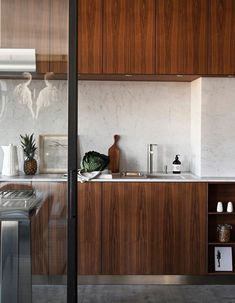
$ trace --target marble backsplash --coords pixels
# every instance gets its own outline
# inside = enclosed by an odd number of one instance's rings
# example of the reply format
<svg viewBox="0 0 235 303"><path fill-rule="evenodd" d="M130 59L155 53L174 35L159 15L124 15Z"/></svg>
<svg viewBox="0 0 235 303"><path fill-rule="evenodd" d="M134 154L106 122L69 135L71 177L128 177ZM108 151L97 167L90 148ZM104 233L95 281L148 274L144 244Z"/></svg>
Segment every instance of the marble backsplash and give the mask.
<svg viewBox="0 0 235 303"><path fill-rule="evenodd" d="M108 148L113 144L113 134L120 134L121 138L119 144L121 151L121 170L146 170L147 150L147 143L158 143L157 160L155 166L158 170L162 170L164 165L168 165L170 171L175 154L180 154L184 171L188 171L190 167L190 111L191 87L190 83L144 82L110 82L80 81L79 86L79 123L78 127L79 153L81 155L90 150L96 150L102 153L107 153ZM43 81L33 80L28 87L31 95L31 104L27 103L27 99L22 99L19 85L23 81L15 80L1 80L0 87L0 145L5 145L10 143L19 144L19 134L34 133L37 139L39 134L67 134L67 81L50 81L50 88ZM0 172L2 165L2 154L0 150ZM17 85L19 89L16 91Z"/></svg>

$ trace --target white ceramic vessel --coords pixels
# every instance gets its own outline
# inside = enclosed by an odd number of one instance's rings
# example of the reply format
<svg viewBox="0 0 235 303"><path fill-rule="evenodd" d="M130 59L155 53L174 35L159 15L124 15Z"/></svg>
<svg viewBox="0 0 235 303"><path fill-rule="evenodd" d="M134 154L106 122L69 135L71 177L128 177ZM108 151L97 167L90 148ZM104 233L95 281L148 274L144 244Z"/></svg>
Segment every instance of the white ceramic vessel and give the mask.
<svg viewBox="0 0 235 303"><path fill-rule="evenodd" d="M232 202L228 202L227 207L227 212L232 213L233 211L233 203Z"/></svg>
<svg viewBox="0 0 235 303"><path fill-rule="evenodd" d="M223 212L223 203L219 201L217 204L217 212Z"/></svg>
<svg viewBox="0 0 235 303"><path fill-rule="evenodd" d="M2 175L5 176L15 176L19 174L18 158L17 153L17 147L11 144L7 146L1 146L4 154L2 171Z"/></svg>

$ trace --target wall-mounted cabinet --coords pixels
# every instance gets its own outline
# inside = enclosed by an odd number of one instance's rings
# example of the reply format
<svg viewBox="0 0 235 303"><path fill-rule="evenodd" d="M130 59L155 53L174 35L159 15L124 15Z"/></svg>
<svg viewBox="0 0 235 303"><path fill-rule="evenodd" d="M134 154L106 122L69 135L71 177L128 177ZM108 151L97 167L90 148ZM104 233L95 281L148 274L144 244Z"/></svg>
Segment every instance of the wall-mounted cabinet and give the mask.
<svg viewBox="0 0 235 303"><path fill-rule="evenodd" d="M82 78L105 79L130 74L136 77L142 76L142 80L158 80L157 76L166 75L171 76L180 74L185 75L235 75L235 2L231 0L78 0L79 15L78 20L79 47L78 60L78 72ZM68 51L68 0L26 0L16 1L1 0L1 47L26 47L36 48L37 58L37 70L38 74L50 71L65 75L67 71Z"/></svg>
<svg viewBox="0 0 235 303"><path fill-rule="evenodd" d="M208 32L208 74L215 75L235 75L235 0L209 0Z"/></svg>
<svg viewBox="0 0 235 303"><path fill-rule="evenodd" d="M106 74L155 74L155 4L155 0L104 0L103 29L103 72Z"/></svg>
<svg viewBox="0 0 235 303"><path fill-rule="evenodd" d="M198 74L203 75L207 74L207 20L208 2L204 0L156 0L156 7L156 74Z"/></svg>
<svg viewBox="0 0 235 303"><path fill-rule="evenodd" d="M102 66L103 40L103 27L102 29L103 21L103 5L102 0L79 0L79 4L78 29L79 47L78 54L78 74L102 74L103 67Z"/></svg>
<svg viewBox="0 0 235 303"><path fill-rule="evenodd" d="M1 24L0 47L5 48L35 48L37 57L37 73L46 73L49 69L50 38L49 28L50 18L50 1L46 0L20 0L22 1L14 0L0 0L1 10L0 9L1 14L0 19Z"/></svg>

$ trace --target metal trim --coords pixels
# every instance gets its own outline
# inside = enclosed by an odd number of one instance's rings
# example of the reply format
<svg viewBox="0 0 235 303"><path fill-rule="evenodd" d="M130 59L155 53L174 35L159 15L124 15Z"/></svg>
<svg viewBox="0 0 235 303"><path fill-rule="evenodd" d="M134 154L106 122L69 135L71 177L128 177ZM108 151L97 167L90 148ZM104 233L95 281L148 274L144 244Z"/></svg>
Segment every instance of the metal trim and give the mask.
<svg viewBox="0 0 235 303"><path fill-rule="evenodd" d="M78 77L77 73L78 53L78 31L77 27L78 21L78 7L77 0L69 0L69 50L68 93L68 224L67 257L68 261L67 270L67 303L77 303L78 298L77 293L77 241L77 150L78 118L78 108L77 104L78 100Z"/></svg>
<svg viewBox="0 0 235 303"><path fill-rule="evenodd" d="M205 275L201 276L179 275L99 275L95 276L78 276L78 281L79 285L171 285L169 284L176 285L235 285L235 277L227 275L221 276L222 275L215 276ZM33 285L66 285L66 276L62 275L53 275L51 276L33 276Z"/></svg>

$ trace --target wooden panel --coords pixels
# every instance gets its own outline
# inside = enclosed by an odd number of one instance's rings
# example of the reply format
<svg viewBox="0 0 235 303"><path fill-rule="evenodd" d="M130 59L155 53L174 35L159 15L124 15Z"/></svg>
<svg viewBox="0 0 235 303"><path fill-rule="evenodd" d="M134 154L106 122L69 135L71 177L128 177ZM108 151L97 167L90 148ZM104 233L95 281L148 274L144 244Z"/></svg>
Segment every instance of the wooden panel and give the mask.
<svg viewBox="0 0 235 303"><path fill-rule="evenodd" d="M206 271L206 224L207 220L206 205L206 185L189 183L182 184L176 183L105 183L103 187L102 222L102 274L204 274Z"/></svg>
<svg viewBox="0 0 235 303"><path fill-rule="evenodd" d="M48 232L48 211L49 203L47 198L39 212L36 216L32 217L31 224L31 228L32 262L32 273L35 275L49 275L49 260L48 243L49 239ZM32 186L35 190L41 191L47 195L48 195L48 187L47 183L38 182L34 182Z"/></svg>
<svg viewBox="0 0 235 303"><path fill-rule="evenodd" d="M85 184L78 184L78 213L79 229L78 233L79 241L79 259L78 270L80 275L96 275L101 274L101 187L101 183L87 183Z"/></svg>
<svg viewBox="0 0 235 303"><path fill-rule="evenodd" d="M104 0L104 9L103 50L103 72L107 74L155 74L155 0Z"/></svg>
<svg viewBox="0 0 235 303"><path fill-rule="evenodd" d="M163 196L159 199L164 202L163 219L164 217L163 227L164 225L163 232L164 250L163 254L164 258L164 263L163 272L167 274L206 274L207 231L207 185L203 184L187 183L183 184L175 183L170 184L164 183L162 191ZM157 252L158 247L154 241L155 246L154 251ZM153 262L157 262L155 257Z"/></svg>
<svg viewBox="0 0 235 303"><path fill-rule="evenodd" d="M67 259L66 255L67 251L67 182L33 182L33 188L43 192L46 196L46 200L43 207L35 218L34 221L35 228L32 230L38 246L36 254L35 263L37 264L41 262L45 259L44 263L47 265L47 272L51 275L61 275L66 274L67 263Z"/></svg>
<svg viewBox="0 0 235 303"><path fill-rule="evenodd" d="M209 26L209 46L208 59L209 57L208 72L210 74L235 74L235 34L235 0L209 0L210 5L209 10Z"/></svg>
<svg viewBox="0 0 235 303"><path fill-rule="evenodd" d="M151 274L152 270L151 265L151 227L152 223L151 219L152 205L150 197L151 191L149 184L145 183L103 183L102 216L102 274Z"/></svg>
<svg viewBox="0 0 235 303"><path fill-rule="evenodd" d="M68 14L69 14L68 10L68 6L69 0L50 0L51 2L50 28L50 71L56 73L65 74L67 73L68 51Z"/></svg>
<svg viewBox="0 0 235 303"><path fill-rule="evenodd" d="M81 74L85 73L92 74L97 74L102 73L102 13L103 5L102 7L103 0L78 0L79 2L78 30L79 43L78 72Z"/></svg>
<svg viewBox="0 0 235 303"><path fill-rule="evenodd" d="M202 0L157 0L156 15L156 48L157 64L156 68L157 74L207 74L207 5L208 1Z"/></svg>
<svg viewBox="0 0 235 303"><path fill-rule="evenodd" d="M49 71L49 25L50 5L50 1L46 0L20 0L22 1L14 0L1 0L1 47L6 48L35 48L37 56L37 73L43 73Z"/></svg>
<svg viewBox="0 0 235 303"><path fill-rule="evenodd" d="M49 275L61 275L66 274L67 270L67 182L51 182L49 189L49 213L48 217L49 225L49 246L48 244L49 252Z"/></svg>

